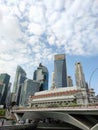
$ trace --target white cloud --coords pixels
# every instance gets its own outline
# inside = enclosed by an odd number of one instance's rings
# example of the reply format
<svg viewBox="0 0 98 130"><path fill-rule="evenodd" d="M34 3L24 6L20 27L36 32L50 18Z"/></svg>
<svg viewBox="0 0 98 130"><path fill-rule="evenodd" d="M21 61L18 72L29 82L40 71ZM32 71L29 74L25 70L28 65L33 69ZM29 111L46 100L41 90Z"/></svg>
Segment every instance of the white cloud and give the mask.
<svg viewBox="0 0 98 130"><path fill-rule="evenodd" d="M43 23L44 19L44 10L42 6L38 5L32 5L29 10L29 19L31 22L35 22L41 24Z"/></svg>
<svg viewBox="0 0 98 130"><path fill-rule="evenodd" d="M19 37L20 39L20 37L22 34L19 26L18 19L15 17L11 15L10 16L10 11L9 7L4 6L2 7L0 6L1 7L0 14L0 38L6 39L9 40L17 40Z"/></svg>
<svg viewBox="0 0 98 130"><path fill-rule="evenodd" d="M47 61L51 60L54 54L59 52L61 54L63 49L63 53L71 54L76 55L98 55L98 45L97 41L98 33L98 1L96 0L85 0L85 2L84 2L80 0L28 0L23 1L17 0L9 0L5 2L0 2L0 73L5 71L11 74L15 73L15 69L18 64L23 66L27 72L29 74L33 72L32 68L38 66L39 62L43 63L48 64Z"/></svg>
<svg viewBox="0 0 98 130"><path fill-rule="evenodd" d="M31 34L37 35L41 35L43 33L44 29L41 25L34 23L30 23L28 27L28 32Z"/></svg>

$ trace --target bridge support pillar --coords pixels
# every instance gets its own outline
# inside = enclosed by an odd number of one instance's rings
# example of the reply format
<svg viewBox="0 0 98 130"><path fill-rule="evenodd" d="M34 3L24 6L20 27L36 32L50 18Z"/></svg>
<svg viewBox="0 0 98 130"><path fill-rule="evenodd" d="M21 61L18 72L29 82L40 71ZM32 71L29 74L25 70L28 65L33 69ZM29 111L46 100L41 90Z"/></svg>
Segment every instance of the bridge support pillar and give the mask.
<svg viewBox="0 0 98 130"><path fill-rule="evenodd" d="M19 121L22 117L22 116L16 113L14 113L14 117L15 116L17 121Z"/></svg>
<svg viewBox="0 0 98 130"><path fill-rule="evenodd" d="M91 128L91 130L98 130L98 122L96 125Z"/></svg>
<svg viewBox="0 0 98 130"><path fill-rule="evenodd" d="M65 122L73 125L74 126L83 130L90 130L90 128L75 118L70 115L66 113L60 112L46 112L48 113L44 112L46 113L43 112L42 116L43 114L43 117L49 117L54 119L58 119ZM94 128L94 130L95 130L95 129Z"/></svg>

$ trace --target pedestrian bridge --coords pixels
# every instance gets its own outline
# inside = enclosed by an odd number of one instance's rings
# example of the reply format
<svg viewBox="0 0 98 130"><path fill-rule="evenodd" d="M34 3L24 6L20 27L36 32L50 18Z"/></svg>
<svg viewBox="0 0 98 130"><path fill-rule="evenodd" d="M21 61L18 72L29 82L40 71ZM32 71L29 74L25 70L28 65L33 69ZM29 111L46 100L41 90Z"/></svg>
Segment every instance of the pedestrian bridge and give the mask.
<svg viewBox="0 0 98 130"><path fill-rule="evenodd" d="M62 122L64 127L64 128L69 127L69 129L73 129L77 130L75 129L82 130L98 130L98 107L94 107L96 106L92 107L79 107L75 108L71 107L59 108L40 108L34 109L34 108L32 109L28 108L30 109L26 109L12 110L12 111L15 116L17 120L21 120L19 119L25 120L27 119L40 122L41 121L47 121L45 122L50 121L48 122L52 124L59 126L57 125L61 126ZM52 123L54 122L59 122L57 123Z"/></svg>

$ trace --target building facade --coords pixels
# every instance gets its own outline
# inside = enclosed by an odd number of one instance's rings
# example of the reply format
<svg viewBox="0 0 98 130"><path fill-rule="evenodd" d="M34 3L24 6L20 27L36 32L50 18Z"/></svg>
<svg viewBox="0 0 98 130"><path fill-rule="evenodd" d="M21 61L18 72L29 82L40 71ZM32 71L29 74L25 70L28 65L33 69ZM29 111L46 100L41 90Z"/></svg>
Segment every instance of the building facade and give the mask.
<svg viewBox="0 0 98 130"><path fill-rule="evenodd" d="M5 84L4 83L0 81L0 106L2 103L2 99L5 89Z"/></svg>
<svg viewBox="0 0 98 130"><path fill-rule="evenodd" d="M16 105L19 105L20 96L22 87L23 87L24 82L26 79L26 72L19 66L17 66L16 74L15 77L13 89L13 93L16 95L15 99Z"/></svg>
<svg viewBox="0 0 98 130"><path fill-rule="evenodd" d="M85 98L86 96L85 89L78 89L77 85L72 87L57 88L50 90L43 91L41 92L36 92L33 96L32 94L29 98L29 106L33 108L47 108L52 107L50 108L55 107L64 107L71 106L69 107L78 106L89 105L89 103L95 103L96 99L94 91L90 89L91 90L88 90L91 95L89 98L91 99L88 99L92 101L91 102L87 102L87 98Z"/></svg>
<svg viewBox="0 0 98 130"><path fill-rule="evenodd" d="M41 108L39 107L63 107L70 106L81 105L85 105L85 100L87 99L83 98L83 93L85 93L81 90L77 89L77 87L75 86L73 87L58 88L51 90L43 91L41 92L37 92L32 96L29 98L29 101L30 107L34 107L33 108L37 107Z"/></svg>
<svg viewBox="0 0 98 130"><path fill-rule="evenodd" d="M35 70L33 78L33 80L35 80L39 82L40 82L40 90L39 91L49 90L48 89L48 78L49 76L48 69L40 63L38 68L36 69L38 70Z"/></svg>
<svg viewBox="0 0 98 130"><path fill-rule="evenodd" d="M6 105L6 101L8 90L9 83L10 79L10 75L7 74L7 73L4 73L0 74L0 84L1 82L0 89L0 104Z"/></svg>
<svg viewBox="0 0 98 130"><path fill-rule="evenodd" d="M80 62L77 62L75 65L75 74L76 84L77 88L83 91L83 98L87 99L85 100L85 104L88 104L89 102L89 98L90 100L89 96L87 84L85 80L85 78L82 66Z"/></svg>
<svg viewBox="0 0 98 130"><path fill-rule="evenodd" d="M67 74L66 63L65 54L57 54L59 55L55 55L54 58L54 73L55 77L54 75L55 79L55 82L56 88L67 87Z"/></svg>
<svg viewBox="0 0 98 130"><path fill-rule="evenodd" d="M9 83L8 88L7 96L6 101L6 107L9 108L7 107L11 106L11 85L13 84Z"/></svg>
<svg viewBox="0 0 98 130"><path fill-rule="evenodd" d="M55 75L53 71L52 74L52 82L50 90L51 89L55 89L56 88L55 81Z"/></svg>
<svg viewBox="0 0 98 130"><path fill-rule="evenodd" d="M24 83L24 85L21 92L20 103L18 103L22 106L24 106L28 105L28 99L30 95L34 95L34 93L39 91L40 87L40 83L37 81L29 79L26 79Z"/></svg>
<svg viewBox="0 0 98 130"><path fill-rule="evenodd" d="M69 87L73 86L73 82L71 76L67 76L67 86Z"/></svg>
<svg viewBox="0 0 98 130"><path fill-rule="evenodd" d="M76 86L78 86L80 88L86 88L85 76L84 75L81 63L79 62L78 61L75 65L75 72Z"/></svg>

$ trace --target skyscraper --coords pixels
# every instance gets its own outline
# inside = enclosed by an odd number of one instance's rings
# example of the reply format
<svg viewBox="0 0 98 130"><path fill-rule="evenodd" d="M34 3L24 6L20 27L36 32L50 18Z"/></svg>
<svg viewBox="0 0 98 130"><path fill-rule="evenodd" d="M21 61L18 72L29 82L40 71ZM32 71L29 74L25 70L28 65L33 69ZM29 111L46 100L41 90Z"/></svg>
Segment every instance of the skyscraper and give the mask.
<svg viewBox="0 0 98 130"><path fill-rule="evenodd" d="M11 85L13 84L9 83L8 88L7 96L6 101L6 107L9 107L11 104Z"/></svg>
<svg viewBox="0 0 98 130"><path fill-rule="evenodd" d="M17 66L16 74L15 77L13 89L13 94L14 92L16 96L15 101L18 106L19 104L20 97L21 91L22 86L23 88L23 84L26 78L26 72L19 66Z"/></svg>
<svg viewBox="0 0 98 130"><path fill-rule="evenodd" d="M57 54L59 55L55 55L54 58L54 68L55 80L55 84L57 88L63 87L67 87L67 74L66 63L65 54Z"/></svg>
<svg viewBox="0 0 98 130"><path fill-rule="evenodd" d="M75 73L76 85L78 89L82 90L82 95L84 100L84 104L87 105L89 101L89 97L87 84L85 80L85 77L83 71L82 66L80 62L77 62L75 65Z"/></svg>
<svg viewBox="0 0 98 130"><path fill-rule="evenodd" d="M5 88L5 84L1 81L0 82L0 104L2 104L1 101L2 103L2 99L4 92Z"/></svg>
<svg viewBox="0 0 98 130"><path fill-rule="evenodd" d="M32 80L30 79L26 79L24 83L24 87L22 89L21 93L20 100L19 104L23 106L28 105L28 101L29 97L30 96L34 95L34 93L39 91L40 85L41 84L37 81Z"/></svg>
<svg viewBox="0 0 98 130"><path fill-rule="evenodd" d="M33 78L33 80L35 80L39 82L40 82L40 90L39 91L49 90L48 89L48 77L49 73L48 75L48 69L40 63L38 68L36 69L38 70L35 70Z"/></svg>
<svg viewBox="0 0 98 130"><path fill-rule="evenodd" d="M54 78L55 75L53 71L52 73L52 82L51 89L55 89L56 88L55 83L55 78L54 80L55 76Z"/></svg>
<svg viewBox="0 0 98 130"><path fill-rule="evenodd" d="M85 76L84 75L81 63L79 62L78 61L75 65L75 72L76 86L79 88L86 88Z"/></svg>
<svg viewBox="0 0 98 130"><path fill-rule="evenodd" d="M67 80L67 85L68 87L72 87L73 86L73 82L70 75L69 77L68 75Z"/></svg>
<svg viewBox="0 0 98 130"><path fill-rule="evenodd" d="M1 95L1 97L0 100L1 98L0 104L4 104L5 106L6 100L8 89L10 77L11 76L6 73L2 73L1 75L0 73L0 77L1 87L0 85L1 91L0 89L1 93L0 91Z"/></svg>

